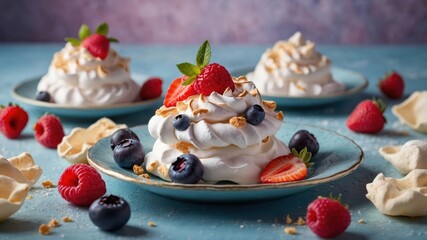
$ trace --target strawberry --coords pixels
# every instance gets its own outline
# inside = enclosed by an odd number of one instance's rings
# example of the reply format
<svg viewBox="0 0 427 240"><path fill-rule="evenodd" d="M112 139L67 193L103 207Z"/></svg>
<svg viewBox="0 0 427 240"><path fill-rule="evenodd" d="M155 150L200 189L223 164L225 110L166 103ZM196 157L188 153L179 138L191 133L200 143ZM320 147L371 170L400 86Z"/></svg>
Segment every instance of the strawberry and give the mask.
<svg viewBox="0 0 427 240"><path fill-rule="evenodd" d="M376 133L382 130L386 121L385 117L383 115L385 108L381 100L377 100L365 100L359 103L353 111L348 118L346 123L348 128L356 132L365 133Z"/></svg>
<svg viewBox="0 0 427 240"><path fill-rule="evenodd" d="M27 112L17 105L8 104L10 105L6 107L1 106L0 113L0 130L7 138L11 139L18 138L25 127L28 121L28 116Z"/></svg>
<svg viewBox="0 0 427 240"><path fill-rule="evenodd" d="M198 94L209 95L213 92L216 92L222 94L228 88L234 91L235 86L231 76L227 69L221 65L216 63L210 64L209 63L211 55L211 51L209 42L205 41L200 47L197 54L196 59L196 65L187 62L183 63L177 64L179 71L189 78L182 84L187 85L193 84L195 89Z"/></svg>
<svg viewBox="0 0 427 240"><path fill-rule="evenodd" d="M320 237L325 238L331 238L335 237L339 235L345 231L349 225L351 221L351 216L347 208L340 203L340 195L337 200L332 198L319 197L308 205L307 210L306 218L306 222L310 229L316 234Z"/></svg>
<svg viewBox="0 0 427 240"><path fill-rule="evenodd" d="M381 80L380 79L379 85L380 91L386 96L391 99L399 99L403 96L404 86L404 82L402 77L396 72L391 72L391 73L387 75Z"/></svg>
<svg viewBox="0 0 427 240"><path fill-rule="evenodd" d="M109 27L107 23L101 23L96 29L95 34L92 34L88 26L85 24L82 25L79 31L79 39L75 38L65 38L66 41L71 43L75 48L80 46L88 50L94 57L99 58L103 60L108 56L109 50L110 42L118 42L118 40L114 38L107 38Z"/></svg>
<svg viewBox="0 0 427 240"><path fill-rule="evenodd" d="M165 97L164 101L164 105L167 107L171 107L175 106L178 101L181 101L186 99L190 96L197 94L197 93L194 88L193 85L182 85L182 83L188 78L184 76L176 79L172 82L167 91Z"/></svg>
<svg viewBox="0 0 427 240"><path fill-rule="evenodd" d="M301 180L306 177L307 173L307 167L313 166L313 163L308 163L311 157L311 153L307 151L307 148L304 148L299 154L296 149L292 149L292 153L286 155L280 156L270 161L261 173L260 178L260 183L274 183L289 182Z"/></svg>
<svg viewBox="0 0 427 240"><path fill-rule="evenodd" d="M63 127L60 121L57 117L53 115L46 114L39 118L34 127L35 136L36 140L44 146L50 148L56 148L61 141L64 136L64 132Z"/></svg>
<svg viewBox="0 0 427 240"><path fill-rule="evenodd" d="M162 85L163 81L159 78L151 78L144 82L144 83L141 88L140 93L141 100L146 100L156 98L161 96L162 90Z"/></svg>

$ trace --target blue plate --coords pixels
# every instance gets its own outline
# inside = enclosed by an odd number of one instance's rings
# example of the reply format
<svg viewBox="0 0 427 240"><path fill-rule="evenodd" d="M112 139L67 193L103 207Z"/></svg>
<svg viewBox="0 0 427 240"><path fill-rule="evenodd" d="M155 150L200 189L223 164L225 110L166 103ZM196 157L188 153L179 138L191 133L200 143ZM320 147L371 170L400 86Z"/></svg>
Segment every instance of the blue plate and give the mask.
<svg viewBox="0 0 427 240"><path fill-rule="evenodd" d="M315 106L324 105L340 101L344 99L349 98L363 91L368 86L368 82L366 78L361 74L353 71L341 68L333 67L332 66L331 70L334 80L341 83L345 85L345 91L342 93L325 96L301 97L286 97L270 96L266 93L261 93L264 100L271 100L275 101L278 105L290 107ZM230 71L232 76L243 76L253 71L253 68L243 68Z"/></svg>
<svg viewBox="0 0 427 240"><path fill-rule="evenodd" d="M247 185L227 184L178 184L165 181L152 175L150 179L146 179L138 176L131 171L121 168L114 162L113 153L110 147L110 141L109 137L101 139L93 147L89 149L88 156L89 164L104 173L121 180L132 183L137 184L146 190L163 196L179 200L198 202L250 202L261 201L284 197L330 181L336 180L349 174L356 170L362 162L364 154L360 147L351 140L337 133L316 127L285 122L276 135L278 138L287 143L292 135L299 129L305 129L313 133L317 138L320 144L320 151L312 160L315 164L309 171L307 178L301 181L288 183L268 184L251 184ZM147 125L143 125L132 128L141 140L144 147L145 152L150 152L155 141L148 132Z"/></svg>
<svg viewBox="0 0 427 240"><path fill-rule="evenodd" d="M44 102L35 100L36 91L38 83L41 77L37 77L19 84L15 86L11 95L25 106L41 112L47 112L61 116L83 118L98 118L106 116L115 116L127 114L147 109L161 103L161 97L154 99L143 101L119 104L114 104L106 106L72 106L68 105ZM138 75L133 77L137 83L141 83L147 79L147 77Z"/></svg>

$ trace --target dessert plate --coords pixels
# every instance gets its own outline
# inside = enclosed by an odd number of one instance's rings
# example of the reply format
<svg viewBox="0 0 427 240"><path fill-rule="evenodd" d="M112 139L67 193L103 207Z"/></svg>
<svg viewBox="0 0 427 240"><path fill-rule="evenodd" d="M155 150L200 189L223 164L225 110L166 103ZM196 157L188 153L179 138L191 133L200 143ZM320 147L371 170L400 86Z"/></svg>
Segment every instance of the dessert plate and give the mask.
<svg viewBox="0 0 427 240"><path fill-rule="evenodd" d="M264 93L261 93L264 100L271 100L275 101L278 105L290 107L318 106L333 103L350 97L363 91L368 86L368 82L366 78L361 74L357 72L350 70L336 67L332 67L331 70L334 80L341 83L345 85L345 91L342 93L325 96L299 97L290 97L270 96ZM242 68L230 71L231 76L244 76L253 71L253 68Z"/></svg>
<svg viewBox="0 0 427 240"><path fill-rule="evenodd" d="M38 83L41 78L41 76L23 82L14 87L12 91L12 96L24 105L41 112L47 112L61 116L84 118L94 118L122 115L143 110L152 107L158 103L160 104L161 97L151 100L119 104L114 104L106 106L74 106L44 102L35 100L36 91ZM139 84L145 81L148 77L140 75L136 75L132 78Z"/></svg>
<svg viewBox="0 0 427 240"><path fill-rule="evenodd" d="M257 184L239 185L230 183L214 184L180 184L168 182L154 176L150 174L150 179L143 178L135 174L132 170L128 170L121 168L114 162L113 153L110 147L110 137L99 140L88 152L88 160L89 164L104 173L120 180L140 185L144 189L153 193L174 199L195 202L252 202L261 201L284 197L343 177L355 171L363 161L363 152L359 146L351 140L337 133L316 127L285 122L276 135L278 138L287 143L294 132L298 129L305 129L313 133L317 138L320 144L320 151L313 159L314 165L309 171L307 178L301 181L289 183L267 184ZM155 140L150 135L148 131L147 125L142 125L131 129L139 136L147 154L151 150Z"/></svg>

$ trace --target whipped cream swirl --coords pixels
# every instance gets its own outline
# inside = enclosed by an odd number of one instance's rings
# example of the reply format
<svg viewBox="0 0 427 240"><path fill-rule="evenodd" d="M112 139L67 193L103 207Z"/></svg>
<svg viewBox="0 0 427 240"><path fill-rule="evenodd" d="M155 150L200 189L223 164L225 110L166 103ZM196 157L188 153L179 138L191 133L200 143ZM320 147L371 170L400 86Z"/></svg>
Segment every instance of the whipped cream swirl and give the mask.
<svg viewBox="0 0 427 240"><path fill-rule="evenodd" d="M286 41L280 41L275 44L272 49L267 49L263 54L253 73L248 74L248 79L254 82L261 93L273 96L314 96L334 94L344 91L344 86L334 81L331 72L331 61L325 56L316 51L316 47L313 42L305 40L300 32L298 32Z"/></svg>
<svg viewBox="0 0 427 240"><path fill-rule="evenodd" d="M129 64L129 59L120 57L116 51L110 48L108 55L104 60L93 57L85 48L79 47L74 47L68 42L63 49L55 54L47 74L43 76L37 87L37 91L48 91L51 97L51 101L59 104L76 105L107 105L121 103L133 102L137 98L139 90L139 85L131 79L128 66Z"/></svg>

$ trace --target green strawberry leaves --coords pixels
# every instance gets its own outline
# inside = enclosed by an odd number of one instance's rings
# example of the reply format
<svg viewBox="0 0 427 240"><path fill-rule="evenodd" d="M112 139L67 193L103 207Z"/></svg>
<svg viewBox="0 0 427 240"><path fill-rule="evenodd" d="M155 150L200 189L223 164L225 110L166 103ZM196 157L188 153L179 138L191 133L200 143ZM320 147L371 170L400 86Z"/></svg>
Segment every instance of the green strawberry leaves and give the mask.
<svg viewBox="0 0 427 240"><path fill-rule="evenodd" d="M100 34L106 36L107 36L109 31L109 27L107 23L103 22L105 23L102 23L97 27L95 32L98 34Z"/></svg>
<svg viewBox="0 0 427 240"><path fill-rule="evenodd" d="M182 84L183 85L189 85L193 83L196 78L210 62L211 54L211 50L210 46L209 41L206 40L199 48L199 49L196 56L196 65L186 62L178 64L177 65L178 70L183 74L188 77Z"/></svg>
<svg viewBox="0 0 427 240"><path fill-rule="evenodd" d="M80 40L84 40L86 38L91 35L91 32L89 28L86 24L83 24L80 28L79 32L79 36Z"/></svg>
<svg viewBox="0 0 427 240"><path fill-rule="evenodd" d="M78 35L79 39L70 37L65 38L66 41L71 43L73 47L78 47L84 40L92 35L92 33L88 25L84 24L80 27ZM108 24L104 22L105 23L101 23L96 29L94 33L102 35L107 36L109 32L109 28ZM114 43L120 42L115 38L110 37L109 39L108 37L109 42L116 42Z"/></svg>
<svg viewBox="0 0 427 240"><path fill-rule="evenodd" d="M294 148L292 148L292 154L302 160L302 161L308 168L313 166L315 164L312 162L310 162L312 155L312 153L308 151L307 147L305 147L299 152Z"/></svg>
<svg viewBox="0 0 427 240"><path fill-rule="evenodd" d="M66 41L71 43L73 47L78 47L81 43L81 41L80 40L75 38L68 37L64 39L66 40Z"/></svg>

